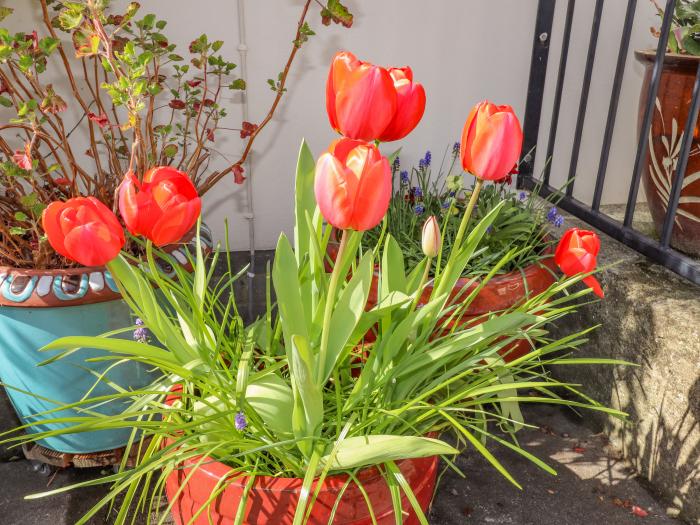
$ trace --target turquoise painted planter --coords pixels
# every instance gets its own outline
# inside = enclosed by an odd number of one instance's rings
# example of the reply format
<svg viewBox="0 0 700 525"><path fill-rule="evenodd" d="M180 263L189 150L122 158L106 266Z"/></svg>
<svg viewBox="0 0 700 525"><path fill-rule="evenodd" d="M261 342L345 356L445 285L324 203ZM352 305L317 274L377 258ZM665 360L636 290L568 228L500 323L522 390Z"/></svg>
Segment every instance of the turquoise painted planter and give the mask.
<svg viewBox="0 0 700 525"><path fill-rule="evenodd" d="M103 356L108 352L92 349L82 349L62 359L41 367L36 365L51 357L52 353L36 351L61 336L94 336L133 325L134 321L126 304L122 299L108 271L104 268L76 268L64 270L24 270L0 267L0 378L19 417L25 423L37 420L36 414L60 406L55 403L70 404L81 400L95 384L99 376L116 361L86 362L88 358ZM74 433L38 440L39 444L54 451L75 454L107 451L124 446L129 441L129 429ZM130 362L113 366L106 376L109 381L128 391L147 386L153 378L143 364ZM166 275L174 275L173 263L190 270L186 252L192 248L186 244L178 244L169 248L170 261L159 259L155 262ZM129 401L114 401L90 409L109 415L121 413ZM211 231L203 224L199 234L206 253L212 249ZM94 397L115 392L106 382L99 382L89 396ZM50 417L81 416L75 409L66 409ZM72 423L33 428L33 432L70 427ZM195 242L190 234L189 243ZM122 337L132 337L128 332Z"/></svg>
<svg viewBox="0 0 700 525"><path fill-rule="evenodd" d="M53 354L36 350L59 337L81 335L93 336L134 324L129 309L120 298L103 302L72 306L38 307L0 306L0 332L3 341L0 350L0 379L5 384L34 394L26 394L7 387L7 393L22 423L31 422L34 414L57 407L46 399L67 404L80 400L96 382L98 377L88 372L103 373L114 361L90 363L87 358L102 356L107 352L93 349L83 349L48 365L40 367L36 366ZM72 453L87 453L115 449L127 443L131 431L120 429L62 435L37 441L43 446L59 452ZM152 378L143 365L131 362L114 367L106 376L111 381L126 388L136 388L146 386ZM94 408L99 412L106 414L117 414L124 410L127 402L113 402ZM101 381L90 395L97 396L114 393L113 389ZM56 413L55 417L77 416L78 412L70 409ZM47 425L28 430L30 432L49 430ZM55 424L51 428L65 427L71 424Z"/></svg>

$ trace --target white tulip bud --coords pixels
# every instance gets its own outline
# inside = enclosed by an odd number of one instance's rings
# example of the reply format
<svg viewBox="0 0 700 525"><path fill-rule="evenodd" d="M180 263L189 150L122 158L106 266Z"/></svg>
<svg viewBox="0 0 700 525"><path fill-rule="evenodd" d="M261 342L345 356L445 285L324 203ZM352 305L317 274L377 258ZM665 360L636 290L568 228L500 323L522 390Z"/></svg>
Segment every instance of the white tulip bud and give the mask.
<svg viewBox="0 0 700 525"><path fill-rule="evenodd" d="M422 231L422 249L425 255L430 258L433 258L437 256L441 248L441 240L440 227L435 216L430 216L424 223Z"/></svg>

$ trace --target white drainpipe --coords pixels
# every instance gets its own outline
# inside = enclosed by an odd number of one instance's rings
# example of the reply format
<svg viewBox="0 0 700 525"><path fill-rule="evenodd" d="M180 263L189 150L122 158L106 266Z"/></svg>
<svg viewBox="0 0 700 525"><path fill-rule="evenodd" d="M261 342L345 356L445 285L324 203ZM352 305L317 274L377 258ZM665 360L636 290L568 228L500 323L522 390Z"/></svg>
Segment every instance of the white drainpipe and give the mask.
<svg viewBox="0 0 700 525"><path fill-rule="evenodd" d="M245 184L247 209L244 217L248 220L249 240L249 255L250 259L248 273L249 282L248 291L248 305L250 317L252 318L253 286L254 271L255 265L255 233L254 212L253 193L252 150L248 156L246 162L245 170L247 178ZM248 48L246 38L245 11L245 0L237 0L239 39L238 50L240 57L240 76L244 81L248 82L247 68L247 54ZM242 121L249 121L249 106L248 105L247 90L242 92Z"/></svg>

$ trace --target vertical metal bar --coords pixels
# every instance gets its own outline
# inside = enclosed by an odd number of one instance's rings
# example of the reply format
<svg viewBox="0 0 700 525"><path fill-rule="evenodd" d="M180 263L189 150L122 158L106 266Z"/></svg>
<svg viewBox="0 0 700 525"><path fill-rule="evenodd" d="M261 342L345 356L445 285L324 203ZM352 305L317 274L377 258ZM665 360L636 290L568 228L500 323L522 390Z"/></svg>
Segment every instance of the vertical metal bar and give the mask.
<svg viewBox="0 0 700 525"><path fill-rule="evenodd" d="M598 169L592 205L592 210L599 210L601 201L610 149L615 123L621 87L635 14L637 0L628 0L627 9L620 44L614 79L611 92L611 96Z"/></svg>
<svg viewBox="0 0 700 525"><path fill-rule="evenodd" d="M576 172L584 123L593 67L595 58L598 37L602 15L603 4L603 0L596 0L586 63L574 136L574 141L571 156L566 189L566 195L570 197L573 193Z"/></svg>
<svg viewBox="0 0 700 525"><path fill-rule="evenodd" d="M534 35L531 61L523 129L524 130L523 151L526 155L520 165L520 174L518 178L518 187L522 187L521 179L532 176L534 168L535 156L535 148L537 144L546 76L550 41L556 0L539 0Z"/></svg>
<svg viewBox="0 0 700 525"><path fill-rule="evenodd" d="M558 124L560 107L567 61L572 24L575 7L575 0L569 0L567 7L563 37L553 105L546 157L546 162L543 177L544 183L549 184L552 160Z"/></svg>
<svg viewBox="0 0 700 525"><path fill-rule="evenodd" d="M652 71L647 101L639 137L632 177L623 225L630 228L633 220L641 177L642 162L646 155L647 138L649 133L653 111L663 68L663 63L668 42L670 27L675 7L676 0L667 0L664 13L654 64Z"/></svg>
<svg viewBox="0 0 700 525"><path fill-rule="evenodd" d="M661 243L662 247L667 248L670 243L671 236L684 179L690 152L694 136L694 131L697 121L700 104L700 63L698 66L692 96L692 100L684 130L683 139L679 153L679 157L675 172L661 234Z"/></svg>

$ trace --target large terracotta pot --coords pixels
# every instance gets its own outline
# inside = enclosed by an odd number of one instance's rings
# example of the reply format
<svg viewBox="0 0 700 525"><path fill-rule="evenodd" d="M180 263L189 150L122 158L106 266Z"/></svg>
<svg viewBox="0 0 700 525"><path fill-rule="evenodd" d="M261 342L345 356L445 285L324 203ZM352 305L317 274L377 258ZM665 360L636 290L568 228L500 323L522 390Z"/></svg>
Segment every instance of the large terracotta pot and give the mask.
<svg viewBox="0 0 700 525"><path fill-rule="evenodd" d="M166 481L165 489L168 500L172 505L171 513L177 525L187 525L195 514L206 504L206 509L199 514L193 525L233 525L236 513L248 480L246 476L236 476L231 468L213 459L202 461L202 456L189 459L170 473ZM249 492L243 521L243 525L292 525L303 482L300 478L257 476ZM432 500L436 483L439 457L400 460L397 464L410 486L422 510L426 512ZM378 525L395 525L395 521L391 496L385 480L375 466L360 471L357 476L371 503ZM371 525L372 521L365 498L355 482L351 482L345 490L335 512L333 525ZM327 525L338 495L349 479L344 475L333 475L327 477L323 482L307 523L311 525ZM419 521L406 497L402 496L403 520L404 525L418 525ZM176 386L166 400L166 404L173 404L178 398L182 387ZM221 487L222 480L226 480L226 488L212 501L207 504L212 494ZM163 446L169 446L173 441L166 439ZM315 492L317 485L314 481L311 493Z"/></svg>
<svg viewBox="0 0 700 525"><path fill-rule="evenodd" d="M523 269L496 276L489 280L472 301L459 321L461 326L468 326L476 324L486 319L485 315L491 312L502 311L522 303L528 298L533 297L543 292L555 282L556 266L552 257L548 257L539 262L531 264ZM477 281L470 283L471 279L463 277L458 280L450 295L448 305L465 299L481 284ZM532 350L531 343L525 338L507 346L499 351L507 363L524 355ZM368 303L372 305L376 304L378 282L376 278L373 280ZM425 289L418 304L426 304L434 288L429 284Z"/></svg>
<svg viewBox="0 0 700 525"><path fill-rule="evenodd" d="M557 268L550 250L547 257L522 269L493 277L479 292L460 319L460 325L473 325L490 312L505 310L541 293L554 283L556 279ZM498 351L507 363L528 353L533 348L528 340L522 339ZM471 278L460 278L451 293L449 303L464 299L481 284L477 281L469 284ZM376 272L371 285L367 307L367 311L377 303L378 277ZM423 305L428 301L433 289L431 285L427 285L418 303ZM334 261L337 254L337 245L332 243L328 245L328 257ZM370 331L365 338L365 344L374 341L374 334ZM327 271L332 270L332 266L327 262Z"/></svg>
<svg viewBox="0 0 700 525"><path fill-rule="evenodd" d="M36 366L54 354L37 350L58 338L66 336L93 336L132 325L134 321L129 308L122 299L108 271L104 268L76 268L64 270L22 270L0 266L0 381L8 386L7 393L22 423L32 422L35 414L61 406L54 403L69 404L80 401L97 380L98 376L115 363L111 361L90 362L86 359L108 356L107 352L94 349L83 349L46 366ZM59 453L82 454L111 450L126 445L131 432L128 428L52 436L38 441L40 445ZM154 379L145 365L129 361L112 368L105 377L126 389L141 388ZM109 415L121 413L130 403L112 401L93 410ZM186 246L174 246L170 253L178 263L187 266ZM116 392L105 382L100 382L90 395L94 397ZM27 429L34 432L70 427L72 423L55 423ZM81 415L75 409L66 409L51 417L75 417ZM202 238L205 245L211 245L210 232L203 227ZM167 262L161 261L161 269L167 273L174 272Z"/></svg>
<svg viewBox="0 0 700 525"><path fill-rule="evenodd" d="M219 462L214 461L202 463L192 474L193 459L181 468L172 471L166 482L166 493L170 503L190 473L192 475L173 506L171 511L177 525L187 525L192 517L208 500L222 478L229 478L226 488L193 523L197 525L233 525L236 512L248 479L246 476L235 478L230 468ZM249 493L243 525L291 525L302 486L303 479L257 476ZM402 460L397 464L411 486L422 509L426 511L433 497L438 466L438 457ZM378 525L392 525L396 523L389 489L379 471L373 467L361 471L357 476L372 503ZM337 525L370 525L372 521L364 497L355 483L351 482L343 494L337 509L333 523ZM327 525L338 495L348 478L343 475L328 476L324 481L308 521L308 525ZM404 525L417 525L419 522L406 498L403 497Z"/></svg>
<svg viewBox="0 0 700 525"><path fill-rule="evenodd" d="M647 201L657 233L661 232L678 161L680 146L691 103L693 86L700 57L675 54L666 54L653 114L646 158L643 165L642 175ZM693 255L700 255L700 131L696 122L691 148L670 244L677 249ZM641 126L650 84L655 52L651 51L636 51L635 56L646 67L639 103L639 126Z"/></svg>

